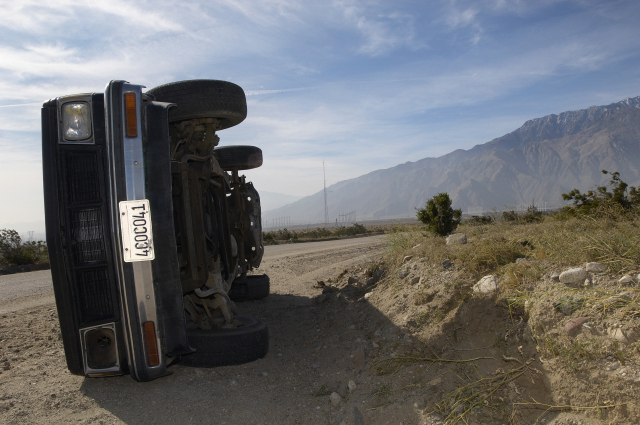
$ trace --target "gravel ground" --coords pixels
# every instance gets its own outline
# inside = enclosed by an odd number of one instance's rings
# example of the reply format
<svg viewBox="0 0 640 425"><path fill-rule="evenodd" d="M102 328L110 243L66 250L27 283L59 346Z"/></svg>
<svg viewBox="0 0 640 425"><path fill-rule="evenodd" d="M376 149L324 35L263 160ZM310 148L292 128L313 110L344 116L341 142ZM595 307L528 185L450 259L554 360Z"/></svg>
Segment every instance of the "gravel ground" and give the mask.
<svg viewBox="0 0 640 425"><path fill-rule="evenodd" d="M373 411L368 411L375 399L371 397L372 379L366 371L365 353L370 344L365 335L390 324L376 309L344 296L317 305L314 298L320 291L312 287L316 281L337 275L345 268L377 258L384 250L382 237L267 247L262 268L255 272L270 274L273 294L263 300L238 304L241 312L257 317L268 323L270 334L270 350L265 358L246 365L208 369L201 369L175 365L170 376L146 383L135 382L130 376L96 379L73 376L66 370L55 305L47 288L48 271L0 276L0 287L4 298L0 305L0 354L0 423L120 423L135 424L160 423L281 424L371 423ZM395 424L415 418L413 403L401 403L401 414L391 413ZM335 390L343 399L333 405L329 394ZM25 298L32 303L25 309L14 309ZM353 381L351 393L348 388L349 381Z"/></svg>

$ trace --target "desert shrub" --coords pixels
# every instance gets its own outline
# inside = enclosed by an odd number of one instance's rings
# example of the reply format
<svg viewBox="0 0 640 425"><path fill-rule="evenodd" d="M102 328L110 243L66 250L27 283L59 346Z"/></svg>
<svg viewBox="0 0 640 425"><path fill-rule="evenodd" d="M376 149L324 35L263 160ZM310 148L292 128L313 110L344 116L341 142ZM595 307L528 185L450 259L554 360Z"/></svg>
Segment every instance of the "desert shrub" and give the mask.
<svg viewBox="0 0 640 425"><path fill-rule="evenodd" d="M425 207L417 210L417 216L418 220L425 224L428 231L443 236L450 234L455 230L460 222L462 213L461 209L454 210L451 206L452 202L447 192L436 195L427 201Z"/></svg>
<svg viewBox="0 0 640 425"><path fill-rule="evenodd" d="M0 229L0 253L2 256L2 263L7 266L34 264L48 261L48 253L46 245L43 241L34 242L34 241L23 242L17 231L9 229Z"/></svg>
<svg viewBox="0 0 640 425"><path fill-rule="evenodd" d="M471 226L475 226L491 224L495 221L493 217L489 216L473 216L470 218L462 223Z"/></svg>
<svg viewBox="0 0 640 425"><path fill-rule="evenodd" d="M540 211L534 206L529 206L525 212L517 212L512 210L508 211L504 211L502 214L502 221L507 222L514 224L526 224L531 223L540 222L544 220L544 214Z"/></svg>
<svg viewBox="0 0 640 425"><path fill-rule="evenodd" d="M603 174L611 176L608 186L598 186L595 191L590 190L586 193L581 193L578 189L574 189L566 194L562 194L563 200L573 200L573 206L568 206L564 207L560 215L591 215L603 213L611 217L625 215L625 212L640 208L640 188L633 187L629 187L628 184L621 180L618 172L610 172L602 170Z"/></svg>
<svg viewBox="0 0 640 425"><path fill-rule="evenodd" d="M359 234L363 234L367 233L366 227L362 225L357 223L354 223L353 225L349 227L345 227L343 226L336 229L335 234L339 236L344 235L350 236L354 236Z"/></svg>
<svg viewBox="0 0 640 425"><path fill-rule="evenodd" d="M263 233L263 241L266 242L272 242L275 240L275 236L273 232L267 232Z"/></svg>

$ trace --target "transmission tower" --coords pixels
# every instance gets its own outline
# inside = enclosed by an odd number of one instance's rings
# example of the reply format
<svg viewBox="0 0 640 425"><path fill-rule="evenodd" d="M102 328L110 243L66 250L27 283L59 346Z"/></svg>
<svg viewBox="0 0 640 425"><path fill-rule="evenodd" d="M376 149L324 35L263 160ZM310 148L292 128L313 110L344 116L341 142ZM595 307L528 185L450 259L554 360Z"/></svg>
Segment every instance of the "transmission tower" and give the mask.
<svg viewBox="0 0 640 425"><path fill-rule="evenodd" d="M323 167L324 187L324 208L325 224L328 224L329 220L328 207L327 199L326 182L326 176L324 160L323 161Z"/></svg>

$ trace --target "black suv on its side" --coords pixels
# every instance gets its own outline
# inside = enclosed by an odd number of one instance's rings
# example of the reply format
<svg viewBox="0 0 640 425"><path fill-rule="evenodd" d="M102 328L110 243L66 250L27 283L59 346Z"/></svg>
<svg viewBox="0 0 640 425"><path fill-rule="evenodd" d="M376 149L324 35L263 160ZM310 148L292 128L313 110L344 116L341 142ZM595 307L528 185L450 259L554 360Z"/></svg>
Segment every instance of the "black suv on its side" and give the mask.
<svg viewBox="0 0 640 425"><path fill-rule="evenodd" d="M143 92L143 86L121 81L110 81L104 92L64 96L46 102L42 109L42 138L46 231L54 289L68 368L73 374L103 376L130 373L135 380L147 381L167 374L167 366L178 360L193 366L212 366L243 363L263 357L268 351L268 332L265 323L238 314L233 300L262 298L270 293L267 275L246 275L260 264L263 252L259 193L239 172L262 165L262 150L252 146L220 146L216 132L238 124L246 118L246 101L243 89L232 83L214 80L192 80L166 84Z"/></svg>

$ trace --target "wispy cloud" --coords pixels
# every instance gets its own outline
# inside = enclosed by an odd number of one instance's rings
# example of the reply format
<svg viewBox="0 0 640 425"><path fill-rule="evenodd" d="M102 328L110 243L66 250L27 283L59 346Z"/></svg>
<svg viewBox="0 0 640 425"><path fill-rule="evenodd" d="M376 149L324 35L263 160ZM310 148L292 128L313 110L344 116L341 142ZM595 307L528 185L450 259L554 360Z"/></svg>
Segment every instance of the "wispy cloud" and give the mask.
<svg viewBox="0 0 640 425"><path fill-rule="evenodd" d="M359 30L365 42L359 47L358 52L366 55L379 56L400 47L407 47L414 49L424 46L415 39L415 18L410 14L394 10L376 13L376 8L371 8L369 4L363 4L355 0L338 0L333 3L344 14L345 20Z"/></svg>
<svg viewBox="0 0 640 425"><path fill-rule="evenodd" d="M103 1L99 0L89 0L81 2L69 0L59 0L55 2L44 2L40 0L24 0L17 2L0 2L0 27L22 32L38 34L45 34L53 28L65 29L72 33L76 33L75 28L65 25L69 22L74 22L74 26L78 25L82 26L97 18L96 14L119 18L141 29L157 31L183 31L182 25L172 20L169 13L164 14L155 12L153 10L163 9L169 12L170 8L163 8L163 2L143 3L134 4L131 2L120 0ZM87 16L92 16L91 20L81 21ZM83 34L78 34L81 38Z"/></svg>

